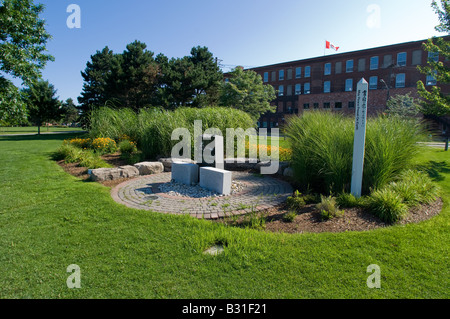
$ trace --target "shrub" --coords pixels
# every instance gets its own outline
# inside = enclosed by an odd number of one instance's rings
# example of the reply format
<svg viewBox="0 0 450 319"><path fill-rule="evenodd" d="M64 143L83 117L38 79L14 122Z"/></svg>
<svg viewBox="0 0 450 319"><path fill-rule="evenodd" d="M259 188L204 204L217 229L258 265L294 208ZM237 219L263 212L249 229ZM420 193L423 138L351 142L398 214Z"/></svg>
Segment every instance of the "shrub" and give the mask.
<svg viewBox="0 0 450 319"><path fill-rule="evenodd" d="M137 152L137 148L135 143L127 139L124 139L119 143L118 148L121 154L130 156L132 154Z"/></svg>
<svg viewBox="0 0 450 319"><path fill-rule="evenodd" d="M393 182L387 187L396 192L402 197L404 202L410 206L416 206L420 204L428 204L435 201L440 195L440 191L439 187L435 185L431 179L426 173L419 171L411 170L407 170L400 175L398 182Z"/></svg>
<svg viewBox="0 0 450 319"><path fill-rule="evenodd" d="M393 190L388 188L384 188L373 192L368 199L368 208L377 216L382 220L387 223L394 223L399 221L408 215L408 206L403 201L402 196L397 193Z"/></svg>
<svg viewBox="0 0 450 319"><path fill-rule="evenodd" d="M101 159L100 155L95 153L91 150L83 150L78 147L68 144L63 144L52 156L54 160L63 160L67 163L78 163L80 167L85 167L89 169L103 168L112 167Z"/></svg>
<svg viewBox="0 0 450 319"><path fill-rule="evenodd" d="M108 168L113 167L104 161L103 161L99 154L98 154L91 150L87 150L89 151L83 151L80 155L79 160L78 158L79 166L89 168L87 169Z"/></svg>
<svg viewBox="0 0 450 319"><path fill-rule="evenodd" d="M286 222L292 222L294 221L296 216L297 216L297 213L294 211L289 211L289 212L283 215L283 221Z"/></svg>
<svg viewBox="0 0 450 319"><path fill-rule="evenodd" d="M357 198L353 195L349 193L342 193L338 195L336 199L337 203L340 207L347 208L360 207L364 206L364 197Z"/></svg>
<svg viewBox="0 0 450 319"><path fill-rule="evenodd" d="M339 217L344 214L343 213L343 212L339 210L339 206L337 205L336 198L329 196L330 197L321 196L321 202L316 205L317 210L318 209L323 220L327 220L331 219L335 217Z"/></svg>
<svg viewBox="0 0 450 319"><path fill-rule="evenodd" d="M92 149L96 152L100 153L101 154L108 154L113 153L117 151L117 147L116 143L113 139L109 138L96 138L92 140Z"/></svg>
<svg viewBox="0 0 450 319"><path fill-rule="evenodd" d="M299 196L300 197L298 197L291 196L287 198L286 204L288 208L289 209L293 210L298 211L303 207L306 205L306 204L303 198Z"/></svg>
<svg viewBox="0 0 450 319"><path fill-rule="evenodd" d="M242 111L230 108L209 107L200 109L192 108L180 108L174 111L169 111L158 108L142 109L138 115L131 110L125 109L116 110L108 108L101 108L93 112L90 117L91 126L90 131L91 137L108 137L115 140L118 140L125 135L132 141L136 141L138 149L142 151L144 157L150 159L159 156L171 156L171 151L174 145L180 141L171 141L172 132L177 128L187 128L191 134L191 148L194 149L194 121L198 120L202 121L202 128L203 132L209 128L219 128L225 136L227 128L241 128L245 130L254 126L254 122L248 114Z"/></svg>
<svg viewBox="0 0 450 319"><path fill-rule="evenodd" d="M65 140L64 143L65 144L71 145L82 149L87 149L91 147L92 140L89 138L84 139L80 138L74 138L76 139Z"/></svg>
<svg viewBox="0 0 450 319"><path fill-rule="evenodd" d="M293 117L289 119L286 129L292 148L292 158L291 167L293 167L296 181L303 185L309 185L314 191L322 193L338 193L350 191L353 156L354 122L352 118L333 113L316 111L306 113L301 117ZM416 142L420 139L422 129L419 122L393 116L368 119L367 126L366 149L363 182L363 193L369 194L371 188L380 188L391 181L410 165L412 159L420 147Z"/></svg>

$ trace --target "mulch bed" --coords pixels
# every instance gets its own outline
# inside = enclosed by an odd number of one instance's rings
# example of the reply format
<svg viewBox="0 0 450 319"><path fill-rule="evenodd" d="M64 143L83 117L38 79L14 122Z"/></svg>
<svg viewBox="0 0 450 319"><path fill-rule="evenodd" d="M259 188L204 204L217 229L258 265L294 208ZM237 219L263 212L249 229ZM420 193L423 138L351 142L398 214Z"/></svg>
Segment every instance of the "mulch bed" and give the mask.
<svg viewBox="0 0 450 319"><path fill-rule="evenodd" d="M261 212L265 217L266 221L265 226L265 231L270 232L299 233L315 233L330 232L334 233L350 231L366 231L379 228L391 226L370 213L359 208L346 209L343 216L326 221L322 221L319 212L315 209L315 205L306 205L292 223L283 221L283 215L288 212L287 208L283 205ZM398 224L416 223L427 220L437 215L441 212L443 205L442 199L439 199L435 202L428 205L423 205L412 209L407 217ZM89 176L87 173L87 168L80 167L76 164L67 164L59 160L58 164L68 173L84 181L89 181ZM108 163L116 167L127 165L126 161L120 158L120 154L109 154L101 157ZM120 179L118 180L101 182L104 186L112 188L130 179ZM232 222L238 224L244 220L245 216ZM220 219L215 222L228 223L227 219Z"/></svg>
<svg viewBox="0 0 450 319"><path fill-rule="evenodd" d="M360 208L356 208L346 209L343 216L331 219L326 221L322 221L319 211L315 209L315 205L311 204L304 207L291 223L283 221L283 215L288 212L284 205L271 209L261 213L265 218L265 231L270 232L299 233L315 233L330 232L334 233L352 231L366 231L391 226L393 225L384 222L372 214ZM441 212L443 204L442 199L438 199L436 202L426 205L422 205L412 209L407 217L397 224L403 224L416 223L427 220L437 215ZM233 221L230 222L238 226L245 221L245 216ZM230 221L225 219L218 222L229 223Z"/></svg>

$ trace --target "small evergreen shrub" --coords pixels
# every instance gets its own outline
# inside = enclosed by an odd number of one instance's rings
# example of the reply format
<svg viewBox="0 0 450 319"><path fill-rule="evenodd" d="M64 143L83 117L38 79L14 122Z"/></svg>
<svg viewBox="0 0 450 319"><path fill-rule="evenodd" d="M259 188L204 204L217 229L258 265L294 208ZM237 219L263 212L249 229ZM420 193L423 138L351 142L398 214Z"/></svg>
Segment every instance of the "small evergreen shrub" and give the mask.
<svg viewBox="0 0 450 319"><path fill-rule="evenodd" d="M283 216L283 220L284 222L288 222L289 223L294 221L296 216L297 216L297 215L296 211L290 211L286 213Z"/></svg>

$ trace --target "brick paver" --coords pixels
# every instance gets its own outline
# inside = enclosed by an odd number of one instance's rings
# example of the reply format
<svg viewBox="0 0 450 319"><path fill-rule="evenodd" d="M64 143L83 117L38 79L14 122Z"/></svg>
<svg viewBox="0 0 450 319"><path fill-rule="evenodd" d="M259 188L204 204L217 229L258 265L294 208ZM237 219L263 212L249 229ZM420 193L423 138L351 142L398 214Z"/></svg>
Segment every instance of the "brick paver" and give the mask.
<svg viewBox="0 0 450 319"><path fill-rule="evenodd" d="M114 200L129 207L157 212L175 214L188 214L196 218L215 219L227 216L245 214L254 211L254 212L270 208L282 203L292 194L293 190L289 184L283 181L275 179L271 177L258 175L246 172L233 172L233 180L239 181L245 184L244 189L239 193L223 197L195 198L186 198L175 196L170 196L166 193L160 192L158 185L171 182L171 173L166 173L144 176L121 184L115 187L111 192L112 196Z"/></svg>

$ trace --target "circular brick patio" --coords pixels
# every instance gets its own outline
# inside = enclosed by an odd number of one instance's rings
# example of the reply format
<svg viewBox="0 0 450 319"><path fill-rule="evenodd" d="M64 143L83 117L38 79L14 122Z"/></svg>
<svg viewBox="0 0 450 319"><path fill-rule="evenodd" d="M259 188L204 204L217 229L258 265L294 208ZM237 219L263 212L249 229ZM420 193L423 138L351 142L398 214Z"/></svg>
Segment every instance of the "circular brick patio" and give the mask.
<svg viewBox="0 0 450 319"><path fill-rule="evenodd" d="M233 180L241 182L245 184L245 188L240 192L229 196L219 197L197 198L188 198L176 196L170 196L166 193L160 192L159 185L171 182L171 173L165 173L145 176L125 182L115 187L111 192L112 196L114 200L129 207L164 213L177 214L188 214L196 218L215 219L232 215L239 215L264 210L283 203L292 194L293 190L289 184L283 181L267 176L258 175L246 172L233 172Z"/></svg>

